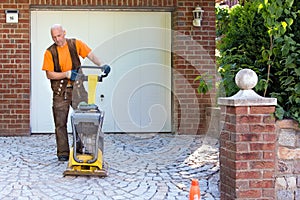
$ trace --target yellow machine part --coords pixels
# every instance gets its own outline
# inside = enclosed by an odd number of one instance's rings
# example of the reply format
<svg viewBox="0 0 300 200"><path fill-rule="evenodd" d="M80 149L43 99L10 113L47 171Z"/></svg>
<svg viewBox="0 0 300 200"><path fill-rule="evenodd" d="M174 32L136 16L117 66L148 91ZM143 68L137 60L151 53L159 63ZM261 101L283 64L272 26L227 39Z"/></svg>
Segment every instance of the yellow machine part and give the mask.
<svg viewBox="0 0 300 200"><path fill-rule="evenodd" d="M98 156L94 163L88 163L89 160L93 160L93 155L85 154L77 154L76 156L78 160L82 160L84 162L78 162L73 158L74 151L73 146L70 150L70 153L68 165L67 169L64 171L64 175L88 175L103 176L107 176L107 172L104 168L103 161L103 155L102 151L98 148ZM96 87L98 82L98 75L88 75L88 104L95 104L96 91Z"/></svg>
<svg viewBox="0 0 300 200"><path fill-rule="evenodd" d="M96 91L96 87L98 82L98 75L88 75L88 104L95 104Z"/></svg>
<svg viewBox="0 0 300 200"><path fill-rule="evenodd" d="M64 173L64 175L88 175L103 176L101 177L107 176L107 171L103 168L103 164L102 160L103 160L102 156L102 152L99 148L98 151L98 156L97 160L93 163L87 163L87 161L93 159L93 156L88 154L77 154L77 158L80 160L84 160L83 161L82 163L76 162L74 158L73 157L73 148L71 148L70 153L69 161L68 166Z"/></svg>

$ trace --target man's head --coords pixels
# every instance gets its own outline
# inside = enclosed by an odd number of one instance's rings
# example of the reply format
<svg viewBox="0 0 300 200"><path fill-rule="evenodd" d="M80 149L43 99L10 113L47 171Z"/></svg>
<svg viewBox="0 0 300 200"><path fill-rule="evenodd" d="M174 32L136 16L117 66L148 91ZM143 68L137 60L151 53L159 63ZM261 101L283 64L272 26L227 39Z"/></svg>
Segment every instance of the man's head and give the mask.
<svg viewBox="0 0 300 200"><path fill-rule="evenodd" d="M51 35L53 40L57 46L63 46L66 42L66 37L65 39L66 32L60 24L55 24L51 26Z"/></svg>

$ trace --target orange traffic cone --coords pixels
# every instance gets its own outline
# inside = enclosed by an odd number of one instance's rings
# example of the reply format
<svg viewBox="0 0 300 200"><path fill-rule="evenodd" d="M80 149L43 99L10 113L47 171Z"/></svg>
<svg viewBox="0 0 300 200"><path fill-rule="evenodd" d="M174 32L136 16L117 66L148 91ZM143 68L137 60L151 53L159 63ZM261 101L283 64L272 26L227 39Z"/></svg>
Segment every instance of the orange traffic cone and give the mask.
<svg viewBox="0 0 300 200"><path fill-rule="evenodd" d="M200 195L200 190L199 183L197 179L192 179L191 188L190 186L189 200L200 200L201 196Z"/></svg>

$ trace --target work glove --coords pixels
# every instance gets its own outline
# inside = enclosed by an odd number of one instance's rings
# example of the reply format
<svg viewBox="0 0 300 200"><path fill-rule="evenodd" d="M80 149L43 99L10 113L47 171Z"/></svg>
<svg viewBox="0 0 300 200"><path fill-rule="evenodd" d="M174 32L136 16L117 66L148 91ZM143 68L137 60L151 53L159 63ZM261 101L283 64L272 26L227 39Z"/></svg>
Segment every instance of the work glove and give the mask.
<svg viewBox="0 0 300 200"><path fill-rule="evenodd" d="M102 68L102 77L106 77L109 73L111 69L109 65L106 64L102 66L103 70Z"/></svg>
<svg viewBox="0 0 300 200"><path fill-rule="evenodd" d="M78 74L78 71L76 70L70 70L66 72L66 77L72 81L75 81Z"/></svg>

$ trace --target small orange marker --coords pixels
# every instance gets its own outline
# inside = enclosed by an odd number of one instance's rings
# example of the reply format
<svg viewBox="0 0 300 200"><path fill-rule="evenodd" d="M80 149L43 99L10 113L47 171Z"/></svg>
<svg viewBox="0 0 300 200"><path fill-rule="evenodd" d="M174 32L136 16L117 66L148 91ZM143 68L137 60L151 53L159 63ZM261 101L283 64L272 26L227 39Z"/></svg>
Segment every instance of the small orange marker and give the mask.
<svg viewBox="0 0 300 200"><path fill-rule="evenodd" d="M192 179L191 188L190 186L189 200L199 200L201 199L200 190L199 183L197 179Z"/></svg>

